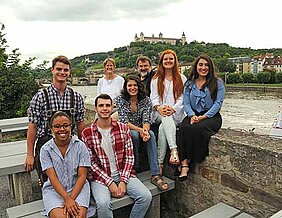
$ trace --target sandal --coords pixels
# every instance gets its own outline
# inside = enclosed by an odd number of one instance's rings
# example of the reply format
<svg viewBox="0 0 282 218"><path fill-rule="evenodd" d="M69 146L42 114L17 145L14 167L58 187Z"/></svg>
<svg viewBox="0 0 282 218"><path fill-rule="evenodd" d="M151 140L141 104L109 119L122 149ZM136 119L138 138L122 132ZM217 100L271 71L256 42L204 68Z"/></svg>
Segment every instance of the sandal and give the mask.
<svg viewBox="0 0 282 218"><path fill-rule="evenodd" d="M177 165L180 163L177 149L172 149L170 154L171 156L170 157L170 161L169 159L170 164Z"/></svg>
<svg viewBox="0 0 282 218"><path fill-rule="evenodd" d="M181 171L178 177L178 181L183 181L187 179L188 178L189 166L187 165L183 165L182 167L181 165L181 170L182 172L182 168L187 168L187 172L186 175L183 176L179 176L181 175Z"/></svg>
<svg viewBox="0 0 282 218"><path fill-rule="evenodd" d="M150 180L150 182L156 186L158 186L156 187L162 191L169 189L168 183L166 182L164 182L164 181L161 177L157 175L158 176L152 176ZM164 185L168 185L167 186L165 189Z"/></svg>
<svg viewBox="0 0 282 218"><path fill-rule="evenodd" d="M180 165L176 167L174 172L174 176L178 176L177 177L181 174L181 165Z"/></svg>

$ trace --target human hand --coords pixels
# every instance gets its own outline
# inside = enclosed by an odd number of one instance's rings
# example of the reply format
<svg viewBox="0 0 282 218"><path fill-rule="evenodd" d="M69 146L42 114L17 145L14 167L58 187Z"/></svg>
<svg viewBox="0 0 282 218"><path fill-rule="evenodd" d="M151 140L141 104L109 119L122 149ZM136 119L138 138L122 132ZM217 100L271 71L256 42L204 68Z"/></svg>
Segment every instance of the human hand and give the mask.
<svg viewBox="0 0 282 218"><path fill-rule="evenodd" d="M192 116L190 120L190 124L194 124L198 122L198 117L194 115L195 116Z"/></svg>
<svg viewBox="0 0 282 218"><path fill-rule="evenodd" d="M118 188L115 182L112 182L109 187L109 189L111 193L112 196L118 198L118 193L119 195Z"/></svg>
<svg viewBox="0 0 282 218"><path fill-rule="evenodd" d="M67 217L78 217L79 215L79 211L80 209L78 205L75 201L75 200L70 197L68 197L65 201L63 207L63 213L67 215Z"/></svg>
<svg viewBox="0 0 282 218"><path fill-rule="evenodd" d="M34 156L30 154L27 154L25 161L25 162L24 166L26 171L31 172L29 171L33 171L34 167Z"/></svg>
<svg viewBox="0 0 282 218"><path fill-rule="evenodd" d="M126 192L126 186L125 181L124 183L123 181L119 183L118 188L118 197L120 198L124 196Z"/></svg>
<svg viewBox="0 0 282 218"><path fill-rule="evenodd" d="M171 106L166 106L166 114L167 116L171 116L175 111Z"/></svg>
<svg viewBox="0 0 282 218"><path fill-rule="evenodd" d="M207 116L205 115L200 115L202 116L198 116L198 122L203 121L201 120L207 119Z"/></svg>
<svg viewBox="0 0 282 218"><path fill-rule="evenodd" d="M142 136L143 141L145 142L149 140L150 139L150 135L147 129L143 129Z"/></svg>
<svg viewBox="0 0 282 218"><path fill-rule="evenodd" d="M157 110L160 115L164 117L166 116L166 106L159 106Z"/></svg>

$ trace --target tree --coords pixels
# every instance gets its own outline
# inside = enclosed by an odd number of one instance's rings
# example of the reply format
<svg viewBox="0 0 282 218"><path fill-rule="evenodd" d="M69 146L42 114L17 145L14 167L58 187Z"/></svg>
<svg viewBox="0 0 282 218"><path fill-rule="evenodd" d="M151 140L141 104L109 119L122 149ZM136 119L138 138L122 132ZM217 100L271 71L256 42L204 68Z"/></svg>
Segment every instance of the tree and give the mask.
<svg viewBox="0 0 282 218"><path fill-rule="evenodd" d="M30 65L35 58L30 58L21 65L19 64L20 58L19 60L20 54L17 49L14 49L11 54L6 54L7 42L5 38L4 30L4 26L2 23L0 34L0 88L0 119L19 117L27 115L27 110L29 102L34 94L39 88L33 77Z"/></svg>
<svg viewBox="0 0 282 218"><path fill-rule="evenodd" d="M266 84L264 83L269 83L270 79L270 73L268 72L261 72L257 73L257 82L259 83Z"/></svg>
<svg viewBox="0 0 282 218"><path fill-rule="evenodd" d="M268 83L273 84L277 83L276 82L276 72L275 68L267 68L263 69L263 72L267 72L271 75L270 76Z"/></svg>
<svg viewBox="0 0 282 218"><path fill-rule="evenodd" d="M232 73L236 71L236 65L232 62L226 58L218 58L220 59L215 59L215 64L218 68L219 72L230 72Z"/></svg>
<svg viewBox="0 0 282 218"><path fill-rule="evenodd" d="M282 72L278 72L276 75L277 84L278 83L282 83Z"/></svg>
<svg viewBox="0 0 282 218"><path fill-rule="evenodd" d="M254 81L253 74L251 73L243 73L241 76L242 79L244 83L252 83Z"/></svg>
<svg viewBox="0 0 282 218"><path fill-rule="evenodd" d="M241 81L240 75L237 73L229 73L227 77L227 82L230 83L235 84L236 83L240 83Z"/></svg>

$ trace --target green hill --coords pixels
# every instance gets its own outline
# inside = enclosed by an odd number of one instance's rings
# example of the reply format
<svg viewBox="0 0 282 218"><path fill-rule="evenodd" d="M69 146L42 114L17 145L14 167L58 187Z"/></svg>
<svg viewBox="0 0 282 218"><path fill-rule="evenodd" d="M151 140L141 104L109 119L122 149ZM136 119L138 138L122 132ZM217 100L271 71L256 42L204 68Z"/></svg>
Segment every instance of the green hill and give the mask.
<svg viewBox="0 0 282 218"><path fill-rule="evenodd" d="M204 53L212 57L217 66L221 62L231 57L240 57L248 56L252 57L258 55L262 55L267 53L271 53L274 55L282 55L282 48L276 49L277 48L269 49L257 49L234 47L230 46L225 43L207 43L194 41L183 46L180 43L174 46L169 44L161 43L150 44L149 42L131 42L129 46L125 46L116 48L112 51L88 54L77 57L71 60L74 70L73 74L81 73L89 67L97 68L101 68L103 60L108 57L113 57L116 61L117 67L135 67L135 63L138 56L142 54L147 56L152 59L153 64L158 64L159 56L161 52L167 49L173 49L177 54L180 64L186 64L193 61L200 54Z"/></svg>

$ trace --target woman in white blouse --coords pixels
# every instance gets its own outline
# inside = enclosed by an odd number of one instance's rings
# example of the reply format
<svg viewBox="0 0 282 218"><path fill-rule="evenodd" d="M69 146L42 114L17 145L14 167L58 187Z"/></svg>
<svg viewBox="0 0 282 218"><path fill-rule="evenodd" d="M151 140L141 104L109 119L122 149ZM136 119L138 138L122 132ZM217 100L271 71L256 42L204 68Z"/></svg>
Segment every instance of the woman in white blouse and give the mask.
<svg viewBox="0 0 282 218"><path fill-rule="evenodd" d="M116 66L115 62L113 58L106 58L103 63L104 67L104 73L105 73L104 77L98 80L97 89L97 96L101 94L108 94L113 100L118 96L121 94L121 91L123 88L124 81L123 77L120 76L115 74L114 71Z"/></svg>
<svg viewBox="0 0 282 218"><path fill-rule="evenodd" d="M156 122L161 122L158 133L158 158L160 166L160 170L162 171L164 158L165 158L167 145L168 144L171 151L170 156L169 163L179 165L179 160L176 141L176 126L181 122L184 117L183 102L183 85L187 80L185 76L180 73L176 53L172 50L164 50L160 56L160 59L158 65L158 69L156 73L151 82L151 93L150 97L155 111Z"/></svg>

